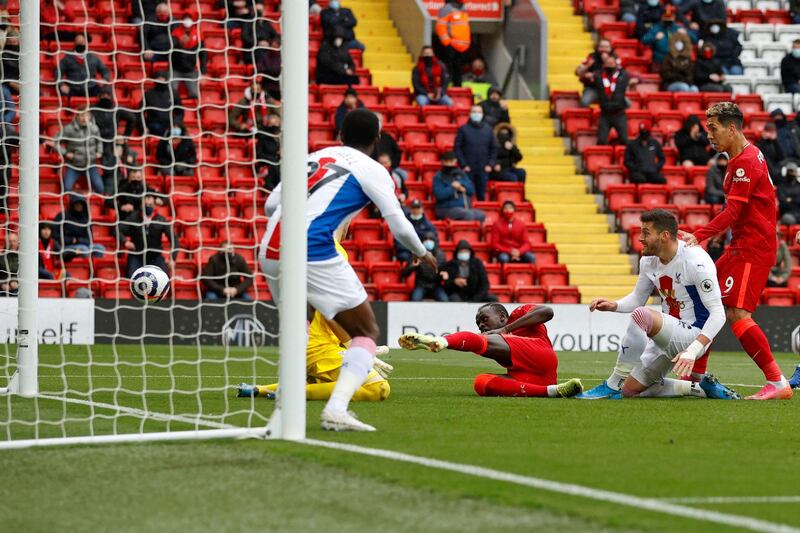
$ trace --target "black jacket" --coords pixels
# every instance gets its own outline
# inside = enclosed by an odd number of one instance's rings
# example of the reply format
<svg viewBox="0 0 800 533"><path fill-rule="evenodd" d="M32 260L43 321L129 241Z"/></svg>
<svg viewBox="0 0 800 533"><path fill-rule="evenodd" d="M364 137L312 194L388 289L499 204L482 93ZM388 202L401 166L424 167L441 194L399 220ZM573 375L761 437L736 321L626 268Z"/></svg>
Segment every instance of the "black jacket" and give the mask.
<svg viewBox="0 0 800 533"><path fill-rule="evenodd" d="M505 122L506 123L510 123L511 121L508 110L502 108L499 102L494 102L487 98L487 99L480 103L480 107L483 109L484 115L484 121L492 127L499 123Z"/></svg>
<svg viewBox="0 0 800 533"><path fill-rule="evenodd" d="M19 48L6 45L0 52L0 78L4 83L11 82L19 82L20 77L19 62Z"/></svg>
<svg viewBox="0 0 800 533"><path fill-rule="evenodd" d="M710 75L712 74L723 75L722 65L719 60L715 57L708 59L699 57L695 62L693 76L695 85L700 86L711 83L720 83L711 80Z"/></svg>
<svg viewBox="0 0 800 533"><path fill-rule="evenodd" d="M680 162L688 160L697 165L706 165L711 157L709 150L709 142L706 134L698 118L694 115L690 115L685 122L683 128L676 133L674 141L679 153ZM689 132L693 124L700 125L700 134L697 139L692 139Z"/></svg>
<svg viewBox="0 0 800 533"><path fill-rule="evenodd" d="M725 4L722 0L714 0L710 3L706 3L701 0L688 0L679 7L677 11L677 19L688 27L689 21L685 15L692 14L692 21L697 23L701 26L710 21L727 20L727 14Z"/></svg>
<svg viewBox="0 0 800 533"><path fill-rule="evenodd" d="M434 269L426 263L420 262L415 265L413 261L406 264L400 276L404 279L415 272L415 288L421 288L426 291L430 291L442 285L443 282L440 275L440 271L444 268ZM444 253L437 247L431 252L436 258L439 265L444 265L446 261Z"/></svg>
<svg viewBox="0 0 800 533"><path fill-rule="evenodd" d="M341 129L342 124L345 117L350 110L343 101L339 105L336 110L335 114L334 119L335 130L337 134ZM357 100L356 108L362 108L365 106L361 100Z"/></svg>
<svg viewBox="0 0 800 533"><path fill-rule="evenodd" d="M500 165L502 170L507 170L522 160L522 155L518 147L514 142L514 133L507 139L501 135L498 135L497 140L498 147L496 163ZM505 143L508 139L512 144L511 149L506 149ZM499 127L495 129L503 129Z"/></svg>
<svg viewBox="0 0 800 533"><path fill-rule="evenodd" d="M391 158L392 169L399 167L401 163L402 153L396 141L391 134L390 134L382 130L376 149L376 156L382 153L388 153Z"/></svg>
<svg viewBox="0 0 800 533"><path fill-rule="evenodd" d="M489 293L489 282L483 261L474 256L474 252L469 244L466 240L462 240L458 244L455 252L453 258L445 264L443 270L447 272L448 278L444 285L445 291L449 294L457 294L461 297L463 301L476 302L481 302L486 301ZM468 248L472 253L469 263L469 273L467 279L468 281L466 286L462 288L455 285L455 280L459 275L459 261L457 258L458 249Z"/></svg>
<svg viewBox="0 0 800 533"><path fill-rule="evenodd" d="M173 69L180 72L192 72L199 68L200 73L205 73L207 66L207 53L202 40L196 46L189 48L183 48L178 38L173 36L173 45L170 60Z"/></svg>
<svg viewBox="0 0 800 533"><path fill-rule="evenodd" d="M770 175L774 180L781 175L781 169L780 162L785 158L780 143L776 140L760 139L756 144L763 154L766 160L769 169Z"/></svg>
<svg viewBox="0 0 800 533"><path fill-rule="evenodd" d="M781 79L784 89L787 90L788 85L800 82L800 58L796 58L789 52L782 60L780 65Z"/></svg>
<svg viewBox="0 0 800 533"><path fill-rule="evenodd" d="M236 287L238 296L248 290L253 284L253 274L243 256L239 254L235 253L230 256L223 252L219 252L211 257L203 270L203 282L207 289L215 292L221 296L225 287Z"/></svg>
<svg viewBox="0 0 800 533"><path fill-rule="evenodd" d="M142 210L135 210L129 214L119 223L120 241L124 243L128 239L135 245L135 252L143 253L163 253L162 239L166 236L172 247L171 255L175 260L179 252L179 244L171 224L163 216L156 214L150 219L149 223L145 224Z"/></svg>
<svg viewBox="0 0 800 533"><path fill-rule="evenodd" d="M651 7L646 0L640 0L636 17L635 30L634 35L639 41L647 32L651 25L661 21L664 9L663 5L660 3L654 7Z"/></svg>
<svg viewBox="0 0 800 533"><path fill-rule="evenodd" d="M624 155L624 163L630 172L651 174L660 172L665 163L665 158L661 144L656 139L650 138L642 140L640 136L633 140L629 141L626 147Z"/></svg>
<svg viewBox="0 0 800 533"><path fill-rule="evenodd" d="M193 165L197 163L197 157L195 145L191 138L185 137L180 140L176 147L173 143L171 139L164 139L160 140L157 146L156 155L157 160L160 166L168 169L177 163L187 165Z"/></svg>
<svg viewBox="0 0 800 533"><path fill-rule="evenodd" d="M322 11L320 16L324 39L325 38L333 37L335 28L342 28L342 36L345 41L349 41L355 39L353 28L357 25L357 21L351 10L346 8L341 7L337 11L327 8Z"/></svg>
<svg viewBox="0 0 800 533"><path fill-rule="evenodd" d="M602 112L614 114L624 112L627 106L625 95L630 81L630 77L624 69L620 69L620 74L617 79L614 92L609 96L606 95L602 77L602 70L598 72L595 78L595 87L599 96L599 102Z"/></svg>
<svg viewBox="0 0 800 533"><path fill-rule="evenodd" d="M156 123L166 125L167 129L173 124L182 122L184 111L179 94L167 82L162 84L158 84L144 93L143 103L144 123L149 128Z"/></svg>
<svg viewBox="0 0 800 533"><path fill-rule="evenodd" d="M778 195L779 205L781 215L787 214L791 214L796 216L800 216L800 182L792 178L790 182L788 178L783 180L779 181L777 195Z"/></svg>
<svg viewBox="0 0 800 533"><path fill-rule="evenodd" d="M173 44L173 40L171 34L171 29L176 25L170 21L166 22L149 21L145 21L142 27L142 49L159 53L164 53L169 52Z"/></svg>
<svg viewBox="0 0 800 533"><path fill-rule="evenodd" d="M279 36L278 33L268 20L261 18L257 18L252 21L248 21L243 24L241 36L243 47L248 50L254 48L257 43L264 40L270 41Z"/></svg>
<svg viewBox="0 0 800 533"><path fill-rule="evenodd" d="M117 193L116 202L117 208L120 212L119 219L125 218L128 214L121 211L122 206L127 205L133 205L134 211L140 209L143 204L144 197L147 192L154 193L154 188L146 187L143 180L131 181L126 178L119 181L117 188Z"/></svg>
<svg viewBox="0 0 800 533"><path fill-rule="evenodd" d="M132 12L133 18L139 18L143 20L152 20L155 14L156 6L163 0L134 0L132 3Z"/></svg>
<svg viewBox="0 0 800 533"><path fill-rule="evenodd" d="M83 61L79 61L78 56L73 52L68 52L58 64L58 81L70 84L82 84L96 80L98 72L105 81L110 80L110 72L99 58L95 54L87 52L83 57Z"/></svg>
<svg viewBox="0 0 800 533"><path fill-rule="evenodd" d="M408 219L411 223L418 237L422 240L426 234L433 234L437 243L439 242L439 238L438 233L435 227L427 217L427 216L423 214L422 218L418 220L414 220L407 216ZM394 240L394 244L396 255L406 252L411 253L408 249L404 247L400 241L395 238Z"/></svg>
<svg viewBox="0 0 800 533"><path fill-rule="evenodd" d="M265 133L257 135L256 150L256 158L259 163L265 163L278 164L280 156L280 129L276 127L270 127L265 130Z"/></svg>
<svg viewBox="0 0 800 533"><path fill-rule="evenodd" d="M100 132L101 139L108 144L113 141L117 135L118 126L125 121L124 137L130 137L138 125L138 118L136 114L129 109L118 107L113 99L105 98L100 98L92 109L92 114Z"/></svg>
<svg viewBox="0 0 800 533"><path fill-rule="evenodd" d="M75 244L91 245L92 238L89 207L84 197L77 194L70 194L70 205L67 210L60 213L53 219L53 236L62 247ZM78 204L83 204L82 212L78 212L75 207Z"/></svg>
<svg viewBox="0 0 800 533"><path fill-rule="evenodd" d="M353 60L349 53L342 47L336 48L330 40L324 40L321 45L317 55L316 80L318 84L348 84L352 81L350 75L346 74L346 69L351 69L355 71L355 65Z"/></svg>
<svg viewBox="0 0 800 533"><path fill-rule="evenodd" d="M474 171L482 171L484 166L496 164L497 144L492 127L483 122L476 124L470 120L457 130L454 148L459 164L463 168L468 166Z"/></svg>
<svg viewBox="0 0 800 533"><path fill-rule="evenodd" d="M717 35L708 33L703 35L702 39L706 42L713 44L716 50L716 57L724 67L742 66L739 57L743 47L739 41L739 32L733 29L722 27Z"/></svg>
<svg viewBox="0 0 800 533"><path fill-rule="evenodd" d="M724 181L724 172L719 169L715 162L710 166L706 176L706 181L705 198L706 203L714 205L724 203L724 191L723 187Z"/></svg>

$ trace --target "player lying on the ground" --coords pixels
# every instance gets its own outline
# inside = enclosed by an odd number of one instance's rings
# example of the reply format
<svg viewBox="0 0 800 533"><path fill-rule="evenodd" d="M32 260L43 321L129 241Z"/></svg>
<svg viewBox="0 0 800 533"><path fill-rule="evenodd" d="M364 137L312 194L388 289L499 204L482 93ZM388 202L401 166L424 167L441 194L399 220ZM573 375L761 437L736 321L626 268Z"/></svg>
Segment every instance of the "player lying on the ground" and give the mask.
<svg viewBox="0 0 800 533"><path fill-rule="evenodd" d="M530 304L517 307L510 315L502 304L490 303L480 307L476 316L476 323L481 333L459 332L440 337L414 333L404 334L398 341L401 347L411 350L422 349L438 352L446 348L458 351L472 352L486 358L492 359L508 370L506 374L479 374L474 381L475 392L481 396L555 397L570 397L582 392L582 385L579 379L571 379L563 383L557 384L558 359L547 333L545 323L553 318L553 308Z"/></svg>
<svg viewBox="0 0 800 533"><path fill-rule="evenodd" d="M678 222L670 212L660 209L642 213L640 242L643 246L638 278L634 291L616 302L599 297L591 302L590 310L631 313L631 319L621 343L615 368L608 380L577 397L583 399L619 398L623 396L660 397L693 396L720 399L739 399L738 394L721 384L712 376L704 375L699 382L665 378L671 369L680 377L690 377L696 360L703 355L726 321L714 264L709 255L700 247L690 247L677 239ZM662 313L644 307L654 288L658 291L662 298Z"/></svg>
<svg viewBox="0 0 800 533"><path fill-rule="evenodd" d="M342 364L344 352L349 341L349 336L334 322L327 321L319 312L315 312L314 318L309 327L307 350L307 375L306 396L308 400L328 400L335 386ZM352 397L352 401L383 401L390 395L390 386L386 378L394 368L375 356L373 367L364 382ZM278 383L266 385L251 385L243 383L238 386L237 397L263 397L269 399L275 399ZM378 346L376 354L381 355L388 352L388 346Z"/></svg>

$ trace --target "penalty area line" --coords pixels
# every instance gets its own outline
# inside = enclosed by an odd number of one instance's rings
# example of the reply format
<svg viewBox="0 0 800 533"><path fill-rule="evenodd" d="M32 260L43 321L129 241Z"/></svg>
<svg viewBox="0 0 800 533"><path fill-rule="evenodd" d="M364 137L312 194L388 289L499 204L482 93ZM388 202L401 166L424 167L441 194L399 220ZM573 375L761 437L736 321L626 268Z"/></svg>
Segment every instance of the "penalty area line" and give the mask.
<svg viewBox="0 0 800 533"><path fill-rule="evenodd" d="M767 504L800 503L800 495L789 495L785 496L737 496L727 497L723 496L701 497L687 497L665 498L660 498L661 501L677 503L700 504L731 504L748 503Z"/></svg>
<svg viewBox="0 0 800 533"><path fill-rule="evenodd" d="M558 482L530 476L515 474L494 469L418 456L394 451L313 439L306 439L297 442L303 444L407 463L471 476L514 484L551 492L586 498L665 514L762 532L777 533L800 533L800 529L788 525L770 522L750 517L695 508L657 499L647 498L574 484Z"/></svg>

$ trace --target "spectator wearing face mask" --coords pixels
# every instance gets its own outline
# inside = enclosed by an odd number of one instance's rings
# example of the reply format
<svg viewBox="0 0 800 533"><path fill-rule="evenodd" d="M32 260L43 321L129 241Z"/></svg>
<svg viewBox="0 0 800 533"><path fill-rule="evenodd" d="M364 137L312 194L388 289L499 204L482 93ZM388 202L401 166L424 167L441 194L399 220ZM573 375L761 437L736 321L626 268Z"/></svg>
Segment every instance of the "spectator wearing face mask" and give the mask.
<svg viewBox="0 0 800 533"><path fill-rule="evenodd" d="M170 84L168 71L158 71L155 76L155 83L153 87L144 92L143 105L144 123L148 134L159 136L168 136L172 133L172 129L175 125L183 122L184 110L181 99L177 91Z"/></svg>
<svg viewBox="0 0 800 533"><path fill-rule="evenodd" d="M515 138L515 130L509 123L499 123L494 129L496 136L498 148L496 163L491 179L496 181L517 182L524 183L526 178L526 173L525 169L516 167L523 157L518 147L514 142Z"/></svg>
<svg viewBox="0 0 800 533"><path fill-rule="evenodd" d="M739 40L739 32L728 27L725 18L720 18L722 19L709 21L705 26L705 30L703 33L703 41L712 44L716 50L716 56L722 67L724 74L729 75L743 75L743 68L739 57L743 48Z"/></svg>
<svg viewBox="0 0 800 533"><path fill-rule="evenodd" d="M403 153L394 137L386 130L382 129L380 133L379 139L376 147L375 154L387 153L391 159L391 165L393 169L399 169ZM376 113L380 124L384 124L384 118L382 113Z"/></svg>
<svg viewBox="0 0 800 533"><path fill-rule="evenodd" d="M332 36L323 40L317 55L316 78L316 84L351 85L358 85L359 81L353 59L343 46L344 40L342 28L335 28Z"/></svg>
<svg viewBox="0 0 800 533"><path fill-rule="evenodd" d="M800 39L793 40L792 48L788 54L782 59L780 67L782 84L785 92L794 93L800 92Z"/></svg>
<svg viewBox="0 0 800 533"><path fill-rule="evenodd" d="M660 0L639 0L638 9L636 13L634 36L639 40L646 34L652 25L659 23L662 19L664 8Z"/></svg>
<svg viewBox="0 0 800 533"><path fill-rule="evenodd" d="M628 143L628 128L625 110L628 105L625 95L630 82L627 72L619 66L615 54L602 54L603 68L595 77L595 89L598 95L600 107L600 114L598 126L598 145L609 145L609 135L612 127L616 132L621 143Z"/></svg>
<svg viewBox="0 0 800 533"><path fill-rule="evenodd" d="M684 123L683 127L675 135L675 144L678 150L679 158L681 164L688 167L696 165L702 166L707 164L711 157L709 141L701 123L697 116L693 115L689 115Z"/></svg>
<svg viewBox="0 0 800 533"><path fill-rule="evenodd" d="M678 10L678 20L687 27L695 31L699 31L704 25L709 23L714 20L723 20L727 18L727 14L724 0L686 0L679 5ZM686 17L691 14L691 21Z"/></svg>
<svg viewBox="0 0 800 533"><path fill-rule="evenodd" d="M668 92L698 92L697 86L693 84L693 75L694 65L691 58L692 52L692 45L688 36L682 32L677 32L670 37L669 44L669 50L660 67L660 73L663 89Z"/></svg>
<svg viewBox="0 0 800 533"><path fill-rule="evenodd" d="M532 251L528 237L525 223L515 217L516 205L511 201L504 201L500 219L493 224L490 241L490 245L492 252L499 263L504 264L509 262L536 263L536 258Z"/></svg>
<svg viewBox="0 0 800 533"><path fill-rule="evenodd" d="M619 7L619 20L623 22L630 23L635 23L638 6L638 0L620 0Z"/></svg>
<svg viewBox="0 0 800 533"><path fill-rule="evenodd" d="M406 279L410 274L415 274L414 286L410 297L410 301L421 301L427 298L431 298L439 302L445 302L449 301L443 286L444 279L448 277L443 268L446 258L438 245L435 234L428 232L421 237L424 246L436 259L441 269L436 269L423 262L408 261L401 274L401 278Z"/></svg>
<svg viewBox="0 0 800 533"><path fill-rule="evenodd" d="M637 184L641 183L664 184L666 180L661 172L665 162L665 158L661 144L653 138L649 129L641 124L638 137L627 144L624 155L624 163L629 173L629 182Z"/></svg>
<svg viewBox="0 0 800 533"><path fill-rule="evenodd" d="M271 103L266 93L258 80L253 80L250 87L245 89L243 97L233 106L228 110L228 128L232 133L247 135L254 135L260 127L266 123Z"/></svg>
<svg viewBox="0 0 800 533"><path fill-rule="evenodd" d="M255 0L225 0L219 3L224 3L226 10L226 29L231 30L241 28L254 20L255 16Z"/></svg>
<svg viewBox="0 0 800 533"><path fill-rule="evenodd" d="M50 222L39 222L39 229L38 256L39 261L38 270L38 279L51 280L60 279L66 276L62 266L60 245L53 235L52 226Z"/></svg>
<svg viewBox="0 0 800 533"><path fill-rule="evenodd" d="M575 73L579 80L584 86L583 93L581 99L581 106L587 107L598 101L599 94L597 88L597 82L602 72L604 55L613 53L611 42L607 39L600 39L594 51L588 55L586 59L576 68Z"/></svg>
<svg viewBox="0 0 800 533"><path fill-rule="evenodd" d="M161 2L156 7L155 16L155 20L146 20L142 27L142 39L143 59L146 61L168 61L173 42L170 30L172 23L172 15L169 5L165 2Z"/></svg>
<svg viewBox="0 0 800 533"><path fill-rule="evenodd" d="M728 93L732 92L732 87L724 83L725 77L721 64L715 56L715 50L713 44L704 42L694 66L694 82L699 88L700 92L724 92Z"/></svg>
<svg viewBox="0 0 800 533"><path fill-rule="evenodd" d="M407 216L413 227L417 235L421 240L427 235L431 235L434 241L438 242L439 238L436 229L424 213L423 205L420 200L416 199L411 202ZM395 256L399 262L408 262L412 261L413 257L412 253L401 244L399 240L394 239Z"/></svg>
<svg viewBox="0 0 800 533"><path fill-rule="evenodd" d="M350 86L345 92L342 101L336 109L334 120L335 128L335 134L338 135L345 117L351 110L364 107L363 102L359 99L356 91Z"/></svg>
<svg viewBox="0 0 800 533"><path fill-rule="evenodd" d="M182 15L181 24L175 27L172 32L173 45L171 54L172 86L177 93L180 83L184 84L189 99L198 99L198 81L200 74L205 74L207 65L207 54L201 39L198 27L190 13L186 12Z"/></svg>
<svg viewBox="0 0 800 533"><path fill-rule="evenodd" d="M95 122L98 127L103 144L103 159L104 175L107 185L109 176L113 176L119 160L115 157L114 148L118 130L120 125L125 124L123 137L130 137L135 129L139 127L137 115L131 110L118 106L114 98L114 93L111 86L106 86L100 90L97 103L92 108L92 114Z"/></svg>
<svg viewBox="0 0 800 533"><path fill-rule="evenodd" d="M781 108L777 108L770 113L776 128L777 141L785 158L797 158L798 156L793 139L793 124L788 121L785 114Z"/></svg>
<svg viewBox="0 0 800 533"><path fill-rule="evenodd" d="M268 96L277 101L281 101L280 77L282 69L282 63L280 37L278 36L270 40L262 40L258 42L258 47L254 52L256 72L262 76L262 85Z"/></svg>
<svg viewBox="0 0 800 533"><path fill-rule="evenodd" d="M153 196L157 205L163 205L163 200L156 193L155 189L145 185L143 174L141 168L133 168L128 171L127 176L120 181L117 186L118 193L115 199L116 208L118 212L118 219L122 220L137 209L140 209L144 201L145 195L149 194Z"/></svg>
<svg viewBox="0 0 800 533"><path fill-rule="evenodd" d="M688 30L676 21L676 8L671 4L666 6L660 22L652 25L646 34L642 37L642 43L651 47L653 51L653 62L660 65L669 52L669 46L671 37L678 32L685 32L690 38L691 42L697 43L697 36L695 32Z"/></svg>
<svg viewBox="0 0 800 533"><path fill-rule="evenodd" d="M202 280L206 290L203 297L207 300L232 299L253 300L247 291L253 286L253 274L245 258L236 252L231 242L223 242L221 251L210 257L203 271Z"/></svg>
<svg viewBox="0 0 800 533"><path fill-rule="evenodd" d="M704 198L706 203L712 205L722 205L725 201L725 196L723 186L728 163L728 156L724 153L719 153L709 168L706 175L706 185Z"/></svg>
<svg viewBox="0 0 800 533"><path fill-rule="evenodd" d="M257 43L266 42L271 42L277 39L280 44L280 37L270 21L264 18L265 7L263 3L255 3L255 18L247 21L243 23L241 37L244 50L243 59L248 63L252 63L256 61L253 51Z"/></svg>
<svg viewBox="0 0 800 533"><path fill-rule="evenodd" d="M784 167L785 176L777 182L778 195L780 218L782 224L793 225L800 223L800 173L798 166L795 162L790 161Z"/></svg>
<svg viewBox="0 0 800 533"><path fill-rule="evenodd" d="M483 111L484 117L483 121L493 128L499 123L510 123L511 121L508 110L508 105L502 98L503 94L501 89L497 87L491 87L488 92L488 98L481 102L480 106Z"/></svg>
<svg viewBox="0 0 800 533"><path fill-rule="evenodd" d="M442 168L434 177L432 190L436 201L436 216L441 219L462 220L477 220L481 222L485 219L485 212L472 208L472 198L474 194L474 186L472 181L458 166L458 159L454 152L448 151L441 155Z"/></svg>
<svg viewBox="0 0 800 533"><path fill-rule="evenodd" d="M772 268L768 276L767 287L786 287L791 273L792 264L790 251L786 243L783 238L783 234L779 225L776 231L776 237L778 246L775 265Z"/></svg>
<svg viewBox="0 0 800 533"><path fill-rule="evenodd" d="M127 215L119 224L120 249L127 251L127 277L131 277L135 271L145 265L152 265L160 268L169 275L179 252L179 242L173 230L171 223L155 211L156 202L155 196L147 193L142 204ZM163 242L164 238L171 244L170 260L165 261L163 254Z"/></svg>
<svg viewBox="0 0 800 533"><path fill-rule="evenodd" d="M266 190L272 190L281 181L280 172L280 162L281 146L280 142L281 124L281 116L272 110L267 117L267 125L263 130L256 135L256 145L255 149L256 157L256 168L259 176L263 177Z"/></svg>
<svg viewBox="0 0 800 533"><path fill-rule="evenodd" d="M65 54L59 63L57 75L59 91L62 95L82 97L96 96L101 86L97 79L99 75L105 83L110 80L110 72L99 58L94 54L87 51L86 39L82 33L75 36L73 50Z"/></svg>
<svg viewBox="0 0 800 533"><path fill-rule="evenodd" d="M442 105L453 106L452 100L446 93L450 80L447 69L443 62L436 58L432 46L423 46L417 64L412 72L412 83L417 104L421 106L430 105Z"/></svg>
<svg viewBox="0 0 800 533"><path fill-rule="evenodd" d="M478 84L498 85L494 77L486 68L486 63L482 58L477 57L470 63L470 68L462 77L462 82Z"/></svg>
<svg viewBox="0 0 800 533"><path fill-rule="evenodd" d="M761 139L755 144L763 154L768 166L769 172L771 177L776 177L780 175L781 171L780 162L785 159L781 146L777 139L777 133L776 126L772 123L766 123L763 129Z"/></svg>
<svg viewBox="0 0 800 533"><path fill-rule="evenodd" d="M341 30L344 41L342 46L346 50L352 49L365 50L365 46L355 38L354 28L357 24L357 20L350 9L342 7L340 0L330 0L326 9L322 10L320 17L324 38L332 37L337 29Z"/></svg>
<svg viewBox="0 0 800 533"><path fill-rule="evenodd" d="M789 13L793 24L800 24L800 0L789 0L788 3Z"/></svg>
<svg viewBox="0 0 800 533"><path fill-rule="evenodd" d="M469 175L474 187L476 199L480 201L485 200L488 177L496 163L497 151L497 145L492 127L483 121L483 110L479 105L472 106L468 122L460 127L457 131L454 147L458 162L463 170Z"/></svg>
<svg viewBox="0 0 800 533"><path fill-rule="evenodd" d="M390 175L395 185L395 193L401 204L405 204L408 194L406 183L408 175L401 167L393 168L390 154L386 152L382 152L378 155L377 160L387 171Z"/></svg>
<svg viewBox="0 0 800 533"><path fill-rule="evenodd" d="M74 187L81 175L86 174L94 192L101 194L104 192L104 183L97 166L98 161L102 156L102 142L99 129L95 123L90 112L85 108L80 108L76 114L74 119L69 123L58 133L53 146L64 159L64 191L71 191Z"/></svg>
<svg viewBox="0 0 800 533"><path fill-rule="evenodd" d="M105 248L101 245L93 242L91 214L85 198L77 194L69 194L69 207L54 218L53 224L56 228L55 237L63 254L64 261L68 262L77 256L90 256L98 258L105 256Z"/></svg>
<svg viewBox="0 0 800 533"><path fill-rule="evenodd" d="M191 138L187 136L183 124L176 124L172 129L170 138L160 140L157 146L156 154L156 158L160 167L159 172L165 175L190 176L194 174L197 163L196 147Z"/></svg>
<svg viewBox="0 0 800 533"><path fill-rule="evenodd" d="M444 265L446 276L444 287L450 302L484 302L497 301L497 298L489 294L489 282L483 261L476 257L473 250L468 241L462 239L457 245L453 258Z"/></svg>

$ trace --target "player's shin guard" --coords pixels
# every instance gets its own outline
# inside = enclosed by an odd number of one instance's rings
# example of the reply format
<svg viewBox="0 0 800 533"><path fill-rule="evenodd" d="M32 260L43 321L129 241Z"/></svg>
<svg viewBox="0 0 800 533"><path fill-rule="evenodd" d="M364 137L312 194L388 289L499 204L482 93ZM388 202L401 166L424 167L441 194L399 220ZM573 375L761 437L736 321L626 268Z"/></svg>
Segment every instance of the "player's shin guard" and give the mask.
<svg viewBox="0 0 800 533"><path fill-rule="evenodd" d="M505 376L490 374L482 374L475 377L474 386L476 393L480 396L528 397L548 397L548 386L521 382Z"/></svg>
<svg viewBox="0 0 800 533"><path fill-rule="evenodd" d="M447 342L447 348L458 351L472 352L478 355L484 355L488 346L488 342L485 336L471 332L464 331L443 336Z"/></svg>
<svg viewBox="0 0 800 533"><path fill-rule="evenodd" d="M368 337L353 337L350 346L344 354L342 366L336 384L325 409L337 412L346 411L354 394L364 382L371 369L376 350L376 343Z"/></svg>
<svg viewBox="0 0 800 533"><path fill-rule="evenodd" d="M763 331L752 318L747 318L738 321L732 324L732 330L746 352L762 371L769 382L781 383L784 379L772 353L768 340Z"/></svg>
<svg viewBox="0 0 800 533"><path fill-rule="evenodd" d="M623 382L628 376L636 363L638 363L645 348L648 340L647 336L641 327L632 319L628 325L626 332L620 344L617 361L613 372L607 381L607 385L614 390L620 390Z"/></svg>

